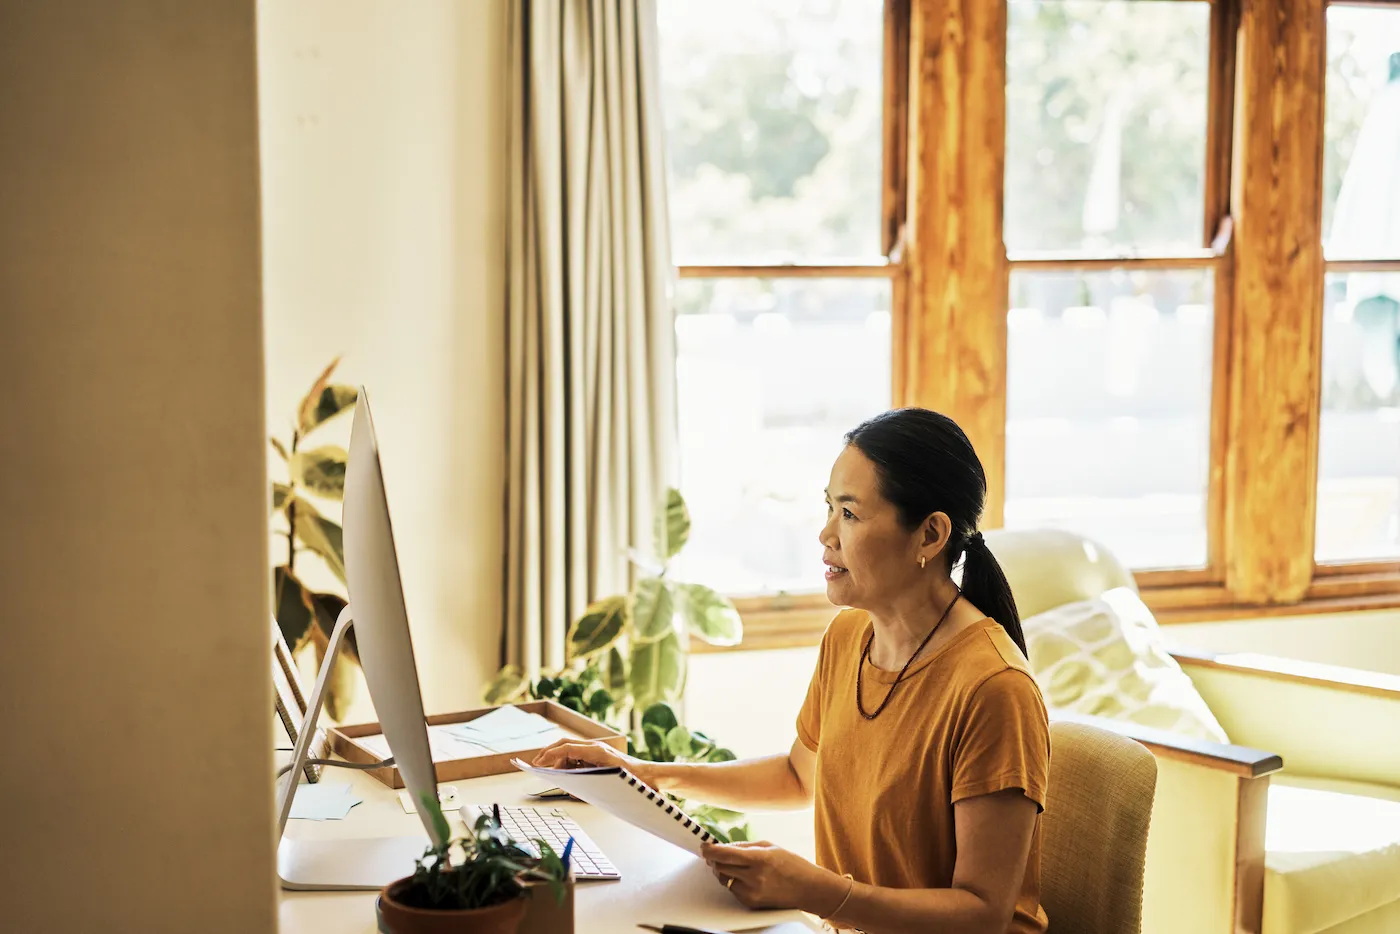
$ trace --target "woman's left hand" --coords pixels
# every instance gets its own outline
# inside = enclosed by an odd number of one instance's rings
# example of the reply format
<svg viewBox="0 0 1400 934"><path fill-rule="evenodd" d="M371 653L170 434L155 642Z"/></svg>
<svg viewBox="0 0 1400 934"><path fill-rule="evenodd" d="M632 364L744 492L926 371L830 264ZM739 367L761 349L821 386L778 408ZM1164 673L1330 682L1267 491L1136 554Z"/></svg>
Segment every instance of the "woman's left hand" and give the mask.
<svg viewBox="0 0 1400 934"><path fill-rule="evenodd" d="M765 841L728 844L702 844L702 855L716 876L742 904L750 908L794 908L818 913L833 910L841 894L827 898L827 888L835 891L842 878L789 851Z"/></svg>

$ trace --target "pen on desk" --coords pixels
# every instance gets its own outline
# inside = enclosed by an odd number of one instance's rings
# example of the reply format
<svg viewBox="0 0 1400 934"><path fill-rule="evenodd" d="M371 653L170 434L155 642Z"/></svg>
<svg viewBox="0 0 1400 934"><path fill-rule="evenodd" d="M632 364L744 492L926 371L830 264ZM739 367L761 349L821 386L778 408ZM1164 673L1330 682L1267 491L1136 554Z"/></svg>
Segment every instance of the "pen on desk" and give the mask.
<svg viewBox="0 0 1400 934"><path fill-rule="evenodd" d="M571 857L571 852L575 844L574 836L570 835L565 845L561 859L564 874L567 878Z"/></svg>
<svg viewBox="0 0 1400 934"><path fill-rule="evenodd" d="M639 924L638 927L663 934L728 934L728 932L715 931L710 929L697 928L686 926L665 924L661 925Z"/></svg>

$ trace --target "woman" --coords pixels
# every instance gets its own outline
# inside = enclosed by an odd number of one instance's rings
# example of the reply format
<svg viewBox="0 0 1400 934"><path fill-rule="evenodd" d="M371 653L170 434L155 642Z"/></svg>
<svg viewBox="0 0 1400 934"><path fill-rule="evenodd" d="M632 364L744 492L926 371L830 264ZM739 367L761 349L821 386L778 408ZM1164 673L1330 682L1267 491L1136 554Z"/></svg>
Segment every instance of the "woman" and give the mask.
<svg viewBox="0 0 1400 934"><path fill-rule="evenodd" d="M539 754L541 766L622 765L654 787L740 811L815 805L817 864L765 842L705 846L705 860L739 900L749 906L798 908L826 919L833 926L879 934L934 930L948 934L1027 934L1045 931L1048 921L1039 904L1039 815L1045 803L1050 734L1042 696L1027 667L1020 622L1007 581L976 527L987 494L984 471L964 433L948 417L914 407L883 413L851 431L829 477L826 524L821 531L828 598L845 609L829 625L797 727L797 738L788 754L712 765L641 762L594 743L562 741ZM951 575L962 559L961 590Z"/></svg>

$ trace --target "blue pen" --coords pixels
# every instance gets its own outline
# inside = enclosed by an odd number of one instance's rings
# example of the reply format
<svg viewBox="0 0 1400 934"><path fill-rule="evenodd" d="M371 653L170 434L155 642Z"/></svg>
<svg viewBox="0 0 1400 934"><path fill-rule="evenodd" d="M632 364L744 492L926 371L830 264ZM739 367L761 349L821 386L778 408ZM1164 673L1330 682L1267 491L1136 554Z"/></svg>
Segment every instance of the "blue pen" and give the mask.
<svg viewBox="0 0 1400 934"><path fill-rule="evenodd" d="M572 848L573 848L575 841L571 835L567 841L561 859L565 875L567 876L569 869Z"/></svg>

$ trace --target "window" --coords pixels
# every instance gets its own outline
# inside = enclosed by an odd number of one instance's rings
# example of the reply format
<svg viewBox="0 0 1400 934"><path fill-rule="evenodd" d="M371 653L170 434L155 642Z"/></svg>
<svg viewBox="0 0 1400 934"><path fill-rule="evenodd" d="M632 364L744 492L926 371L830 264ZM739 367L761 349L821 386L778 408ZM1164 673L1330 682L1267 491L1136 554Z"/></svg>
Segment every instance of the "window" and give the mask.
<svg viewBox="0 0 1400 934"><path fill-rule="evenodd" d="M845 430L891 406L891 314L897 263L890 263L883 209L884 21L880 0L663 0L659 9L673 251L681 276L676 292L681 484L694 518L690 545L682 555L683 573L735 595L816 589L821 564L816 535L825 519L822 491Z"/></svg>
<svg viewBox="0 0 1400 934"><path fill-rule="evenodd" d="M976 446L989 476L985 527L1063 527L1099 540L1132 566L1147 602L1164 622L1400 605L1400 0L890 0L880 32L878 4L756 0L737 13L671 1L663 7L679 65L667 79L680 303L683 461L697 513L698 560L734 593L788 593L745 603L747 648L813 643L830 610L799 595L821 588L808 557L821 503L800 503L819 484L842 431L887 403L931 406L957 419ZM761 85L735 89L744 56L770 56ZM770 136L758 115L770 101L785 100L783 132ZM720 145L706 134L737 119L736 142ZM817 147L794 114L806 113L827 139ZM792 185L754 177L791 165ZM696 157L702 142L745 158ZM809 355L821 346L839 349L826 368ZM707 17L742 36L705 34Z"/></svg>
<svg viewBox="0 0 1400 934"><path fill-rule="evenodd" d="M1324 138L1323 237L1328 270L1324 290L1322 396L1317 505L1316 559L1321 563L1400 557L1400 9L1360 8L1334 5L1327 12L1327 63Z"/></svg>
<svg viewBox="0 0 1400 934"><path fill-rule="evenodd" d="M1013 0L1008 4L1004 229L1011 270L1006 353L1006 527L1064 527L1111 545L1117 555L1133 567L1198 567L1207 564L1207 501L1210 461L1214 275L1206 224L1206 153L1209 123L1210 4L1145 0Z"/></svg>

